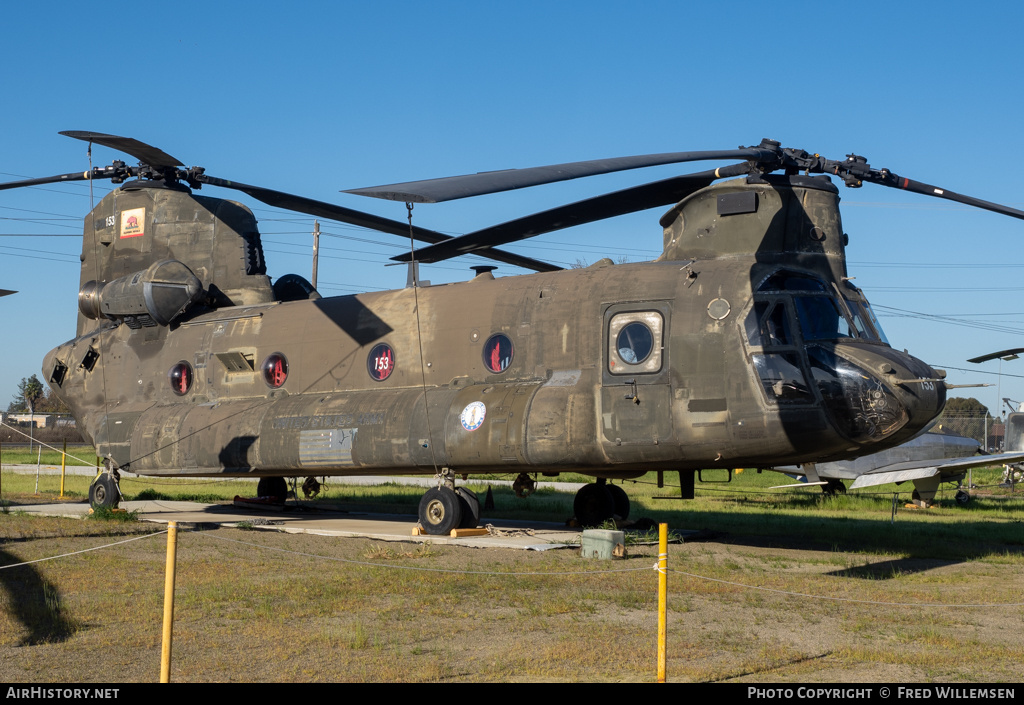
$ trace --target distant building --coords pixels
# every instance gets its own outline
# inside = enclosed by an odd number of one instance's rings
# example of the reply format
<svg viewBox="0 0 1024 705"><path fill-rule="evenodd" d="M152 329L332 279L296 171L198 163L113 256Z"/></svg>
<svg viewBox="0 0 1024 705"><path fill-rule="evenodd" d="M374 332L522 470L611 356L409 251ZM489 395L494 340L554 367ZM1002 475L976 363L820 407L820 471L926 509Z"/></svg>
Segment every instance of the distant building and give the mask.
<svg viewBox="0 0 1024 705"><path fill-rule="evenodd" d="M39 429L46 428L75 428L76 424L75 419L67 414L48 414L44 413L34 414L19 412L17 413L0 413L0 421L12 426L28 427L32 425Z"/></svg>

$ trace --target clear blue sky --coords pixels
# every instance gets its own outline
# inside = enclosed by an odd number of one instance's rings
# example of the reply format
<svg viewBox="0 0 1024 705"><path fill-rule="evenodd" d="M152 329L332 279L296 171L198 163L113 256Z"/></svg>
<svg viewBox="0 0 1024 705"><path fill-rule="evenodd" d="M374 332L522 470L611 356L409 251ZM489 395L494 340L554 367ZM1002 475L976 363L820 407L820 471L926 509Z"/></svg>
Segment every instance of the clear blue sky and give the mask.
<svg viewBox="0 0 1024 705"><path fill-rule="evenodd" d="M0 181L87 169L85 144L57 135L59 130L87 130L136 137L216 176L262 185L404 220L404 206L338 193L342 189L455 174L654 152L732 148L768 137L836 159L856 151L877 167L968 194L1024 209L1020 120L1024 8L1011 4L933 2L787 3L590 2L336 2L12 3L5 7L0 33L3 103L0 112ZM998 364L970 365L966 358L1024 344L1024 222L877 187L841 189L851 273L878 310L891 342L936 366L970 368L972 373L949 372L954 383L997 382ZM0 373L0 407L5 408L22 377L38 373L44 352L74 336L81 220L90 205L87 185L68 185L0 192L0 287L20 292L0 300L0 335L6 360ZM418 225L459 234L576 199L680 172L671 166L415 209ZM389 237L326 222L319 277L325 295L402 286L405 270L382 265L405 244ZM659 210L543 236L510 249L561 263L608 256L651 260L660 250ZM204 192L244 200L260 218L271 275L309 274L312 219L284 213L210 187ZM995 412L1001 395L1024 401L1024 358L1003 364L1001 386L952 393L978 397ZM436 282L468 278L468 261L426 267L423 276ZM101 165L124 156L96 147L93 160ZM962 318L959 325L918 315Z"/></svg>

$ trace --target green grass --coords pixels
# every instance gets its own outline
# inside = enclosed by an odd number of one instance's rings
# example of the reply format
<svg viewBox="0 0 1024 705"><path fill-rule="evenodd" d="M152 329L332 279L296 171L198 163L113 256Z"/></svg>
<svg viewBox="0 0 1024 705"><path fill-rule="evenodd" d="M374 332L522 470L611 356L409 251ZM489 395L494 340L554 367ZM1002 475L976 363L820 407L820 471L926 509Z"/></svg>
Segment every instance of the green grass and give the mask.
<svg viewBox="0 0 1024 705"><path fill-rule="evenodd" d="M935 507L928 510L906 510L911 486L884 486L826 498L817 487L772 489L776 485L793 482L781 473L746 471L736 474L730 483L697 483L695 500L679 500L675 474L666 474L666 487L658 489L654 473L622 484L632 503L631 518L644 517L667 523L673 530L698 529L711 534L742 534L749 540L802 542L827 550L856 550L889 552L909 556L989 555L1003 551L1018 551L1024 542L1019 520L1024 506L1024 487L1000 488L1001 468L974 471L973 482L982 488L966 508L955 505L952 485L941 488ZM123 476L121 489L126 499L179 500L212 503L230 501L235 496L255 496L256 481ZM340 478L328 478L319 496L303 504L356 511L415 514L424 488L393 483L375 486L348 485ZM573 493L542 488L527 498L517 498L508 486L492 486L494 509L482 510L483 518L563 522L572 516ZM52 501L60 490L60 475L39 476L39 499L35 499L35 475L4 473L0 477L0 502ZM66 476L64 497L73 501L86 500L91 476ZM483 504L489 486L486 477L458 483L474 490ZM895 521L892 515L894 492L898 497Z"/></svg>
<svg viewBox="0 0 1024 705"><path fill-rule="evenodd" d="M221 529L179 532L173 671L174 681L552 681L653 680L656 546L630 545L625 562L580 561L571 549L540 553ZM1024 492L978 497L968 509L957 508L948 492L933 511L900 511L891 523L891 495L857 494L828 499L817 490L769 490L790 480L777 474L744 472L728 485L697 486L697 500L659 499L678 488L656 488L653 475L624 485L637 515L667 522L673 530L702 529L705 535L669 546L669 680L850 681L873 675L882 680L997 681L1018 679L1020 608L934 609L933 604L1016 602L1024 561L1020 521ZM166 539L157 537L7 571L0 597L0 669L9 680L153 680L158 672ZM0 565L54 556L155 531L152 525L23 516L14 511L0 516ZM256 482L125 478L125 495L178 499L191 496L253 494ZM318 504L415 507L423 489L403 486L355 487L335 479ZM571 512L572 493L540 492L523 501L505 487L494 487L495 511L560 522ZM32 501L33 475L2 475L2 493L18 502ZM921 605L898 607L807 599L742 588L742 584L831 597ZM71 477L82 499L90 477ZM104 653L104 669L90 671L97 653ZM608 567L645 570L603 574ZM467 484L485 495L487 482Z"/></svg>
<svg viewBox="0 0 1024 705"><path fill-rule="evenodd" d="M43 465L53 465L60 466L62 461L61 445L56 443L57 450L52 450L43 446L41 456L38 447L31 450L23 446L0 445L0 471L7 465L36 465L38 461ZM84 466L96 466L96 451L92 446L82 445L68 445L67 450L66 465Z"/></svg>

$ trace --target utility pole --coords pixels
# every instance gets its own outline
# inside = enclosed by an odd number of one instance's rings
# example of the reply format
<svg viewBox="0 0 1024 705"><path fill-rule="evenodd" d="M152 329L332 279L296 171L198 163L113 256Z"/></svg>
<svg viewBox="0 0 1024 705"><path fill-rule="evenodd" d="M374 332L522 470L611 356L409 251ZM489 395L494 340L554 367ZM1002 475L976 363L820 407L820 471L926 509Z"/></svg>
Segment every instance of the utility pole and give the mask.
<svg viewBox="0 0 1024 705"><path fill-rule="evenodd" d="M318 255L320 232L320 227L319 222L315 219L313 235L314 236L313 247L312 273L311 282L312 286L315 290L317 286L318 259Z"/></svg>

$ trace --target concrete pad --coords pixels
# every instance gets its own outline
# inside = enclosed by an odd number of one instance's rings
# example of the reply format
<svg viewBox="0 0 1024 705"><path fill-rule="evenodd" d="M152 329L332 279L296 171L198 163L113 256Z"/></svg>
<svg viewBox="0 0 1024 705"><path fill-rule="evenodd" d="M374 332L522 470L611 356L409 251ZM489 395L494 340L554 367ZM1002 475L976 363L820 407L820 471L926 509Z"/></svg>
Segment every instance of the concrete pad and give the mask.
<svg viewBox="0 0 1024 705"><path fill-rule="evenodd" d="M319 510L289 503L282 511L236 507L231 505L175 501L125 501L119 506L128 511L138 511L139 520L157 523L178 522L179 527L210 525L233 527L241 525L254 529L344 537L359 537L390 541L400 541L474 547L494 547L530 550L546 550L556 548L575 548L579 546L580 530L553 523L481 518L481 526L491 526L489 535L480 537L412 536L418 519L412 515L397 515ZM88 517L90 508L87 502L11 506L10 510L42 515L82 518Z"/></svg>

